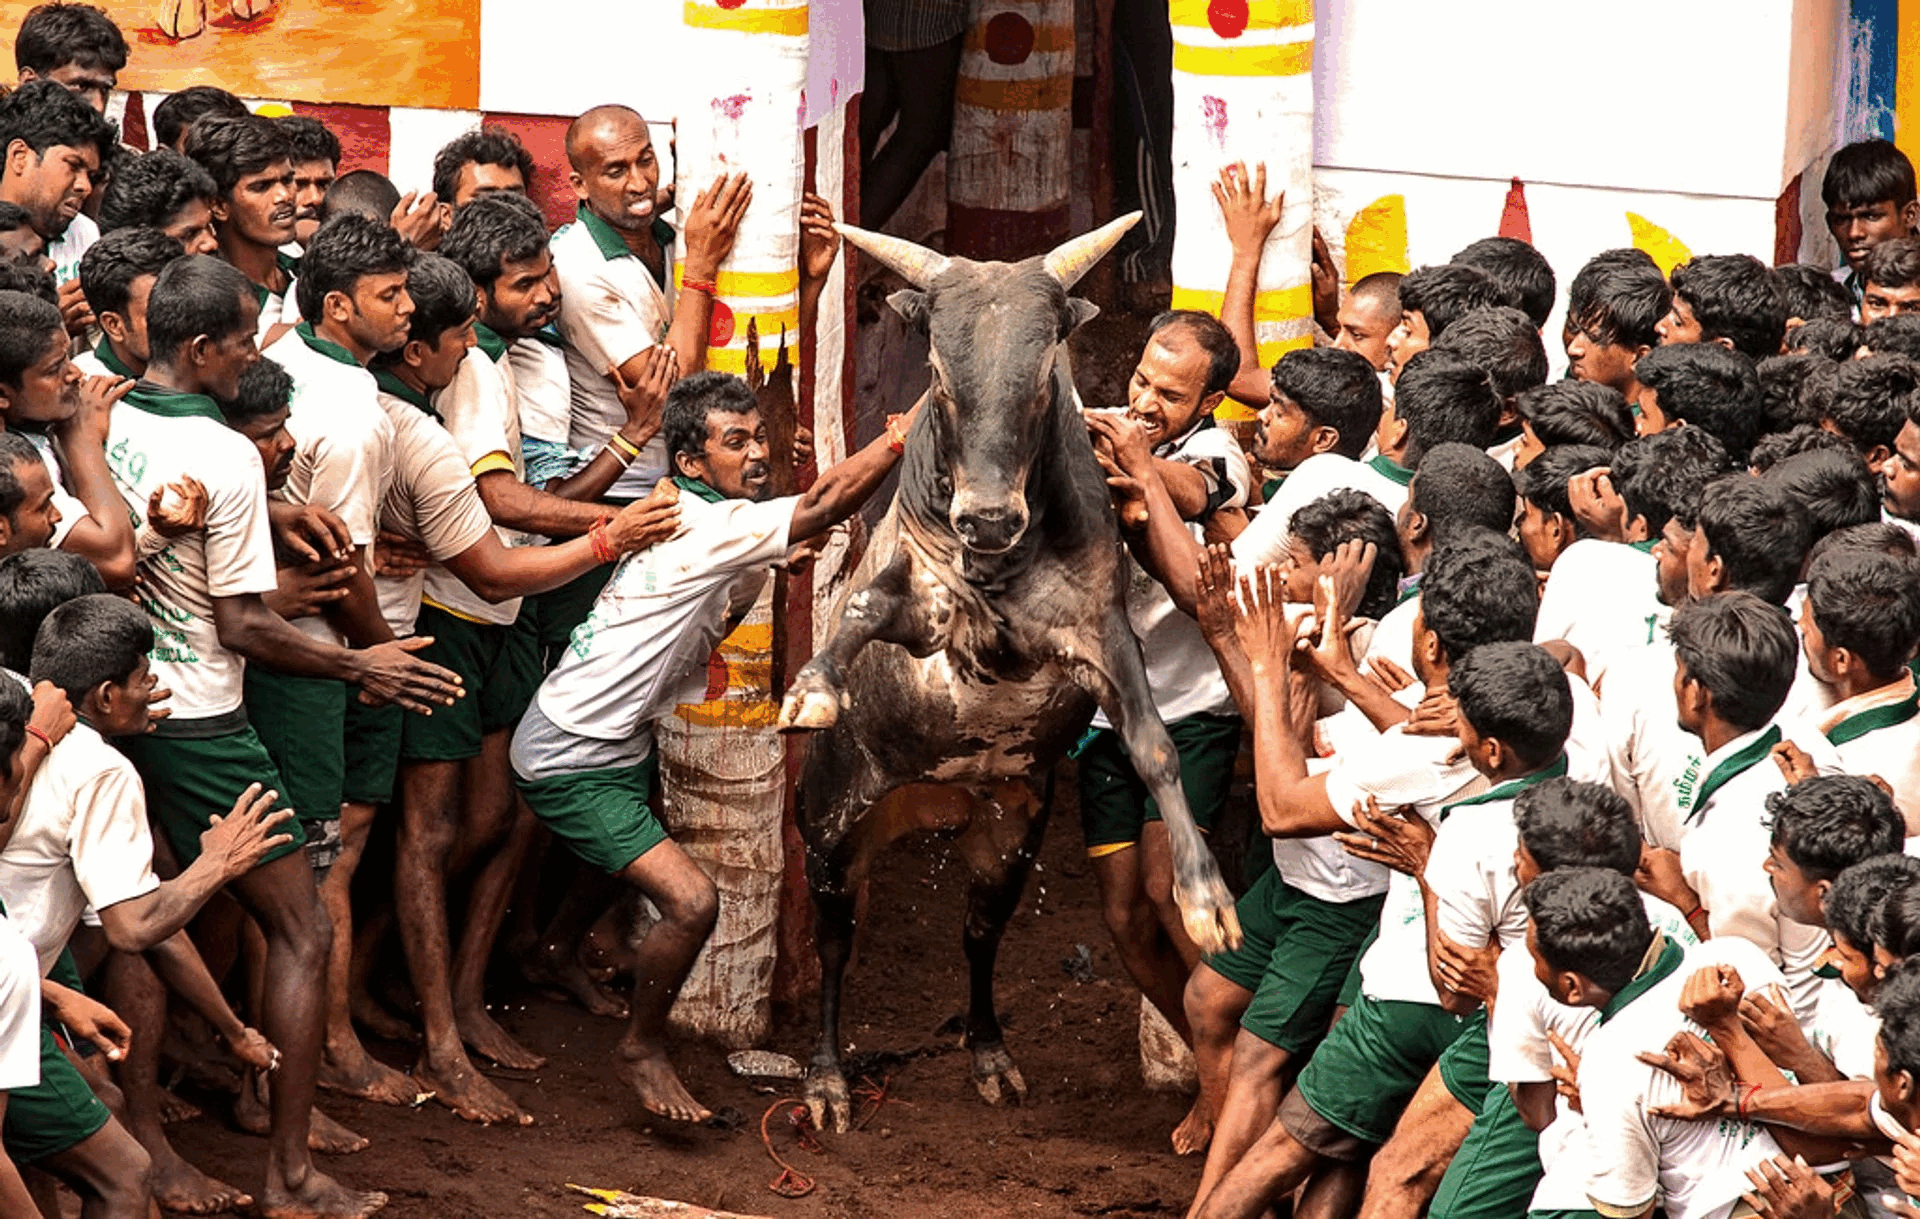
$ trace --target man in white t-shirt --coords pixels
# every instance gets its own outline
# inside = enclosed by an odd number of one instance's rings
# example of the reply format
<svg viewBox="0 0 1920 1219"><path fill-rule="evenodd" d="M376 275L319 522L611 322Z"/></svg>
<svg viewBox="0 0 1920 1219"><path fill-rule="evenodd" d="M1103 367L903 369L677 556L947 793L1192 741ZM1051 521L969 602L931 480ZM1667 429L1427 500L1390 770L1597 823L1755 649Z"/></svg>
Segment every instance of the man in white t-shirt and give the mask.
<svg viewBox="0 0 1920 1219"><path fill-rule="evenodd" d="M145 328L146 305L154 280L167 264L182 254L179 243L157 228L138 226L110 231L81 260L81 284L102 335L94 347L73 357L83 374L136 379L144 372L148 358Z"/></svg>
<svg viewBox="0 0 1920 1219"><path fill-rule="evenodd" d="M0 105L0 199L26 208L36 231L46 240L56 284L60 287L60 310L69 333L82 336L94 320L78 284L78 262L101 231L81 210L114 145L114 127L84 101L54 81L35 81L17 87Z"/></svg>
<svg viewBox="0 0 1920 1219"><path fill-rule="evenodd" d="M514 736L512 759L519 788L538 816L586 862L637 886L662 916L636 948L632 1018L613 1065L650 1112L678 1121L702 1121L710 1112L689 1094L665 1056L667 1010L713 926L718 896L712 880L669 838L653 812L656 760L651 723L685 699L687 681L700 678L710 650L757 597L772 563L857 510L895 465L900 446L892 431L820 476L804 495L771 500L766 435L753 395L742 380L717 372L683 378L670 393L663 424L681 492L681 530L674 538L621 562L554 672L544 681Z"/></svg>
<svg viewBox="0 0 1920 1219"><path fill-rule="evenodd" d="M1878 776L1889 784L1910 836L1920 834L1920 694L1908 665L1920 644L1920 570L1913 559L1845 548L1822 555L1811 567L1798 621L1808 671L1831 689L1837 700L1822 714L1818 725L1839 756L1840 766L1850 774Z"/></svg>
<svg viewBox="0 0 1920 1219"><path fill-rule="evenodd" d="M9 1105L12 1095L40 1084L43 1053L50 1040L43 1031L41 977L32 945L0 909L0 1114ZM32 708L31 699L17 682L0 682L0 761L0 796L10 805L15 794L13 777L19 748L27 739L26 729ZM36 1202L27 1192L11 1154L0 1149L0 1210L8 1214L31 1215L39 1213ZM125 1140L136 1159L142 1158L137 1145Z"/></svg>
<svg viewBox="0 0 1920 1219"><path fill-rule="evenodd" d="M258 311L256 339L261 347L269 346L299 320L298 303L293 288L299 262L281 249L293 240L296 215L292 142L272 119L250 113L242 117L209 114L190 128L182 151L210 174L220 195L211 210L221 257L239 269L252 285Z"/></svg>

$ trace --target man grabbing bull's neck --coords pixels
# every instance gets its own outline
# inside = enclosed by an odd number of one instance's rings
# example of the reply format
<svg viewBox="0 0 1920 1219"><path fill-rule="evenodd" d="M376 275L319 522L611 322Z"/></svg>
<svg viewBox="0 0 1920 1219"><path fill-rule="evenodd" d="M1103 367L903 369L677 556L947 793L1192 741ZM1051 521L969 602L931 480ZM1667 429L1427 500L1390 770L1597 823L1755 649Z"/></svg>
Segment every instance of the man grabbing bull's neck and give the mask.
<svg viewBox="0 0 1920 1219"><path fill-rule="evenodd" d="M713 882L665 832L653 812L657 772L651 724L678 704L684 679L702 669L712 649L759 596L770 565L858 510L893 468L916 410L848 460L822 473L805 494L772 499L767 433L752 393L739 377L708 371L680 380L667 397L661 429L680 492L682 529L676 536L620 563L529 708L513 739L511 757L519 787L535 813L585 861L640 888L661 914L637 949L630 1027L618 1048L615 1068L649 1111L678 1121L703 1121L710 1112L689 1094L665 1056L667 1012L715 922L718 900Z"/></svg>

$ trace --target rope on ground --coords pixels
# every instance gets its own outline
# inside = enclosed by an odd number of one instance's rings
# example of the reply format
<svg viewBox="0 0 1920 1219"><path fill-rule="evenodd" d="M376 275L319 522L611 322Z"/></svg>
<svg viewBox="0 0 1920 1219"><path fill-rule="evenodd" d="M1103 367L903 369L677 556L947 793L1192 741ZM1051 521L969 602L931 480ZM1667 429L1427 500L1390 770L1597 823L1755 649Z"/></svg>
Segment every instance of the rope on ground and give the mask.
<svg viewBox="0 0 1920 1219"><path fill-rule="evenodd" d="M776 1113L787 1107L787 1123L796 1130L801 1146L816 1153L823 1149L812 1137L809 1129L811 1122L810 1112L805 1102L797 1098L784 1097L774 1101L764 1113L760 1125L763 1146L781 1172L768 1186L777 1195L788 1198L800 1198L812 1193L817 1185L813 1179L800 1172L776 1151L771 1138L770 1123Z"/></svg>

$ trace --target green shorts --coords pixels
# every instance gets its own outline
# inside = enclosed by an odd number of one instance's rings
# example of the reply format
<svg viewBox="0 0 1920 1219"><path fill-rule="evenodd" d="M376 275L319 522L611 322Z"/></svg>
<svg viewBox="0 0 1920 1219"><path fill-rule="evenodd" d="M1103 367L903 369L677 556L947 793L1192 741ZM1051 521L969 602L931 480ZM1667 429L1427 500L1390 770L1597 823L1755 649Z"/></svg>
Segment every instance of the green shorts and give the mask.
<svg viewBox="0 0 1920 1219"><path fill-rule="evenodd" d="M1428 1071L1465 1028L1465 1021L1434 1004L1373 1000L1362 993L1305 1065L1290 1101L1310 1109L1313 1115L1362 1143L1384 1144ZM1289 1131L1306 1146L1315 1148L1315 1139L1296 1130L1286 1103L1280 1113Z"/></svg>
<svg viewBox="0 0 1920 1219"><path fill-rule="evenodd" d="M1161 820L1159 809L1135 770L1118 733L1109 728L1089 731L1077 755L1080 813L1088 854L1096 857L1116 852L1138 842L1145 822ZM1242 721L1237 716L1202 714L1185 718L1166 726L1179 755L1182 787L1196 824L1203 830L1210 830L1227 803L1233 779L1234 762L1239 748Z"/></svg>
<svg viewBox="0 0 1920 1219"><path fill-rule="evenodd" d="M1377 921L1375 925L1360 944L1345 978L1340 988L1336 1002L1338 1007L1351 1008L1358 1000L1362 988L1361 962L1377 938L1378 926ZM1384 903L1384 892L1381 896Z"/></svg>
<svg viewBox="0 0 1920 1219"><path fill-rule="evenodd" d="M68 948L63 948L46 975L47 979L68 989L82 994L86 993L76 960Z"/></svg>
<svg viewBox="0 0 1920 1219"><path fill-rule="evenodd" d="M1439 1059L1438 1068L1442 1081L1454 1098L1478 1117L1491 1085L1487 1012L1483 1008L1466 1020L1464 1031Z"/></svg>
<svg viewBox="0 0 1920 1219"><path fill-rule="evenodd" d="M370 707L351 696L346 709L345 726L345 751L346 773L342 792L343 802L372 805L385 803L392 799L395 788L404 723L410 714L396 706Z"/></svg>
<svg viewBox="0 0 1920 1219"><path fill-rule="evenodd" d="M1544 1172L1538 1149L1539 1136L1523 1120L1505 1084L1491 1084L1472 1127L1450 1165L1430 1206L1430 1219L1508 1219L1524 1212Z"/></svg>
<svg viewBox="0 0 1920 1219"><path fill-rule="evenodd" d="M460 674L467 692L450 707L437 707L431 716L409 714L403 722L401 759L412 761L456 761L479 756L484 735L516 726L540 681L537 651L531 633L507 626L478 623L430 605L423 605L416 626L416 635L431 636L435 642L415 655Z"/></svg>
<svg viewBox="0 0 1920 1219"><path fill-rule="evenodd" d="M293 676L249 664L245 677L245 703L248 719L285 785L282 789L302 824L338 818L347 774L345 746L348 703L358 701L345 683L336 680Z"/></svg>
<svg viewBox="0 0 1920 1219"><path fill-rule="evenodd" d="M584 621L612 574L615 564L603 564L554 589L523 600L520 621L530 625L538 649L541 673L550 672L558 663L574 630Z"/></svg>
<svg viewBox="0 0 1920 1219"><path fill-rule="evenodd" d="M0 1132L7 1154L18 1164L36 1163L76 1146L104 1128L111 1115L57 1044L50 1027L43 1021L40 1032L40 1082L32 1087L8 1092L3 1128Z"/></svg>
<svg viewBox="0 0 1920 1219"><path fill-rule="evenodd" d="M658 756L655 752L639 765L566 774L528 781L516 775L516 782L529 807L581 860L613 876L669 837L651 808L658 775Z"/></svg>
<svg viewBox="0 0 1920 1219"><path fill-rule="evenodd" d="M147 735L115 739L120 750L132 761L144 784L150 820L164 833L182 869L200 856L200 836L211 824L211 817L231 814L234 804L251 783L260 783L281 793L275 809L292 807L276 766L251 726L209 737ZM262 859L263 864L304 848L306 837L298 819L279 826L275 833L291 835L292 841L273 849Z"/></svg>
<svg viewBox="0 0 1920 1219"><path fill-rule="evenodd" d="M1216 974L1255 994L1241 1021L1242 1028L1282 1050L1297 1053L1309 1047L1327 1031L1341 986L1363 941L1377 925L1385 894L1346 903L1331 903L1307 895L1287 884L1276 869L1267 871L1235 905L1244 938L1240 948L1204 957L1204 964Z"/></svg>

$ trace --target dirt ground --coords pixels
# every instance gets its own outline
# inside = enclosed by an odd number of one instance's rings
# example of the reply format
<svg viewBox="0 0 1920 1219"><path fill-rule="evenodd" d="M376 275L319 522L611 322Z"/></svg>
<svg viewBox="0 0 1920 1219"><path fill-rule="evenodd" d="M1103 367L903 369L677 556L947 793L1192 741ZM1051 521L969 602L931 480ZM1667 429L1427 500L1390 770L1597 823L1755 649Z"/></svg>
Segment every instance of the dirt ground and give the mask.
<svg viewBox="0 0 1920 1219"><path fill-rule="evenodd" d="M936 839L914 839L895 847L875 866L869 910L848 988L845 1030L856 1051L907 1055L891 1072L887 1103L856 1133L823 1136L817 1154L798 1148L791 1128L774 1130L775 1147L818 1185L810 1196L789 1201L767 1189L778 1172L762 1145L759 1120L776 1097L730 1073L717 1046L682 1042L679 1057L691 1088L709 1107L737 1109L746 1124L735 1130L673 1129L651 1121L605 1069L619 1026L541 994L501 992L507 1029L551 1061L542 1071L494 1073L538 1118L531 1129L485 1128L464 1123L433 1103L411 1112L322 1095L322 1109L375 1141L365 1152L320 1162L352 1185L388 1190L395 1217L580 1216L582 1201L562 1188L569 1182L671 1198L749 1214L798 1219L892 1215L969 1219L1015 1215L1178 1215L1189 1199L1201 1165L1172 1156L1166 1138L1189 1104L1184 1097L1145 1093L1137 1059L1138 992L1122 974L1099 915L1093 879L1084 862L1070 780L1066 776L1040 864L1002 948L998 996L1009 1044L1031 1089L1024 1107L991 1109L972 1089L957 1035L942 1028L965 1007L965 967L959 946L965 871ZM257 1188L264 1144L209 1116L172 1128L176 1144L189 1159L246 1187ZM811 1013L780 1017L769 1047L805 1059L813 1037ZM1077 981L1067 967L1081 944L1091 951L1092 981ZM405 1046L375 1044L376 1053L399 1066L408 1061Z"/></svg>

